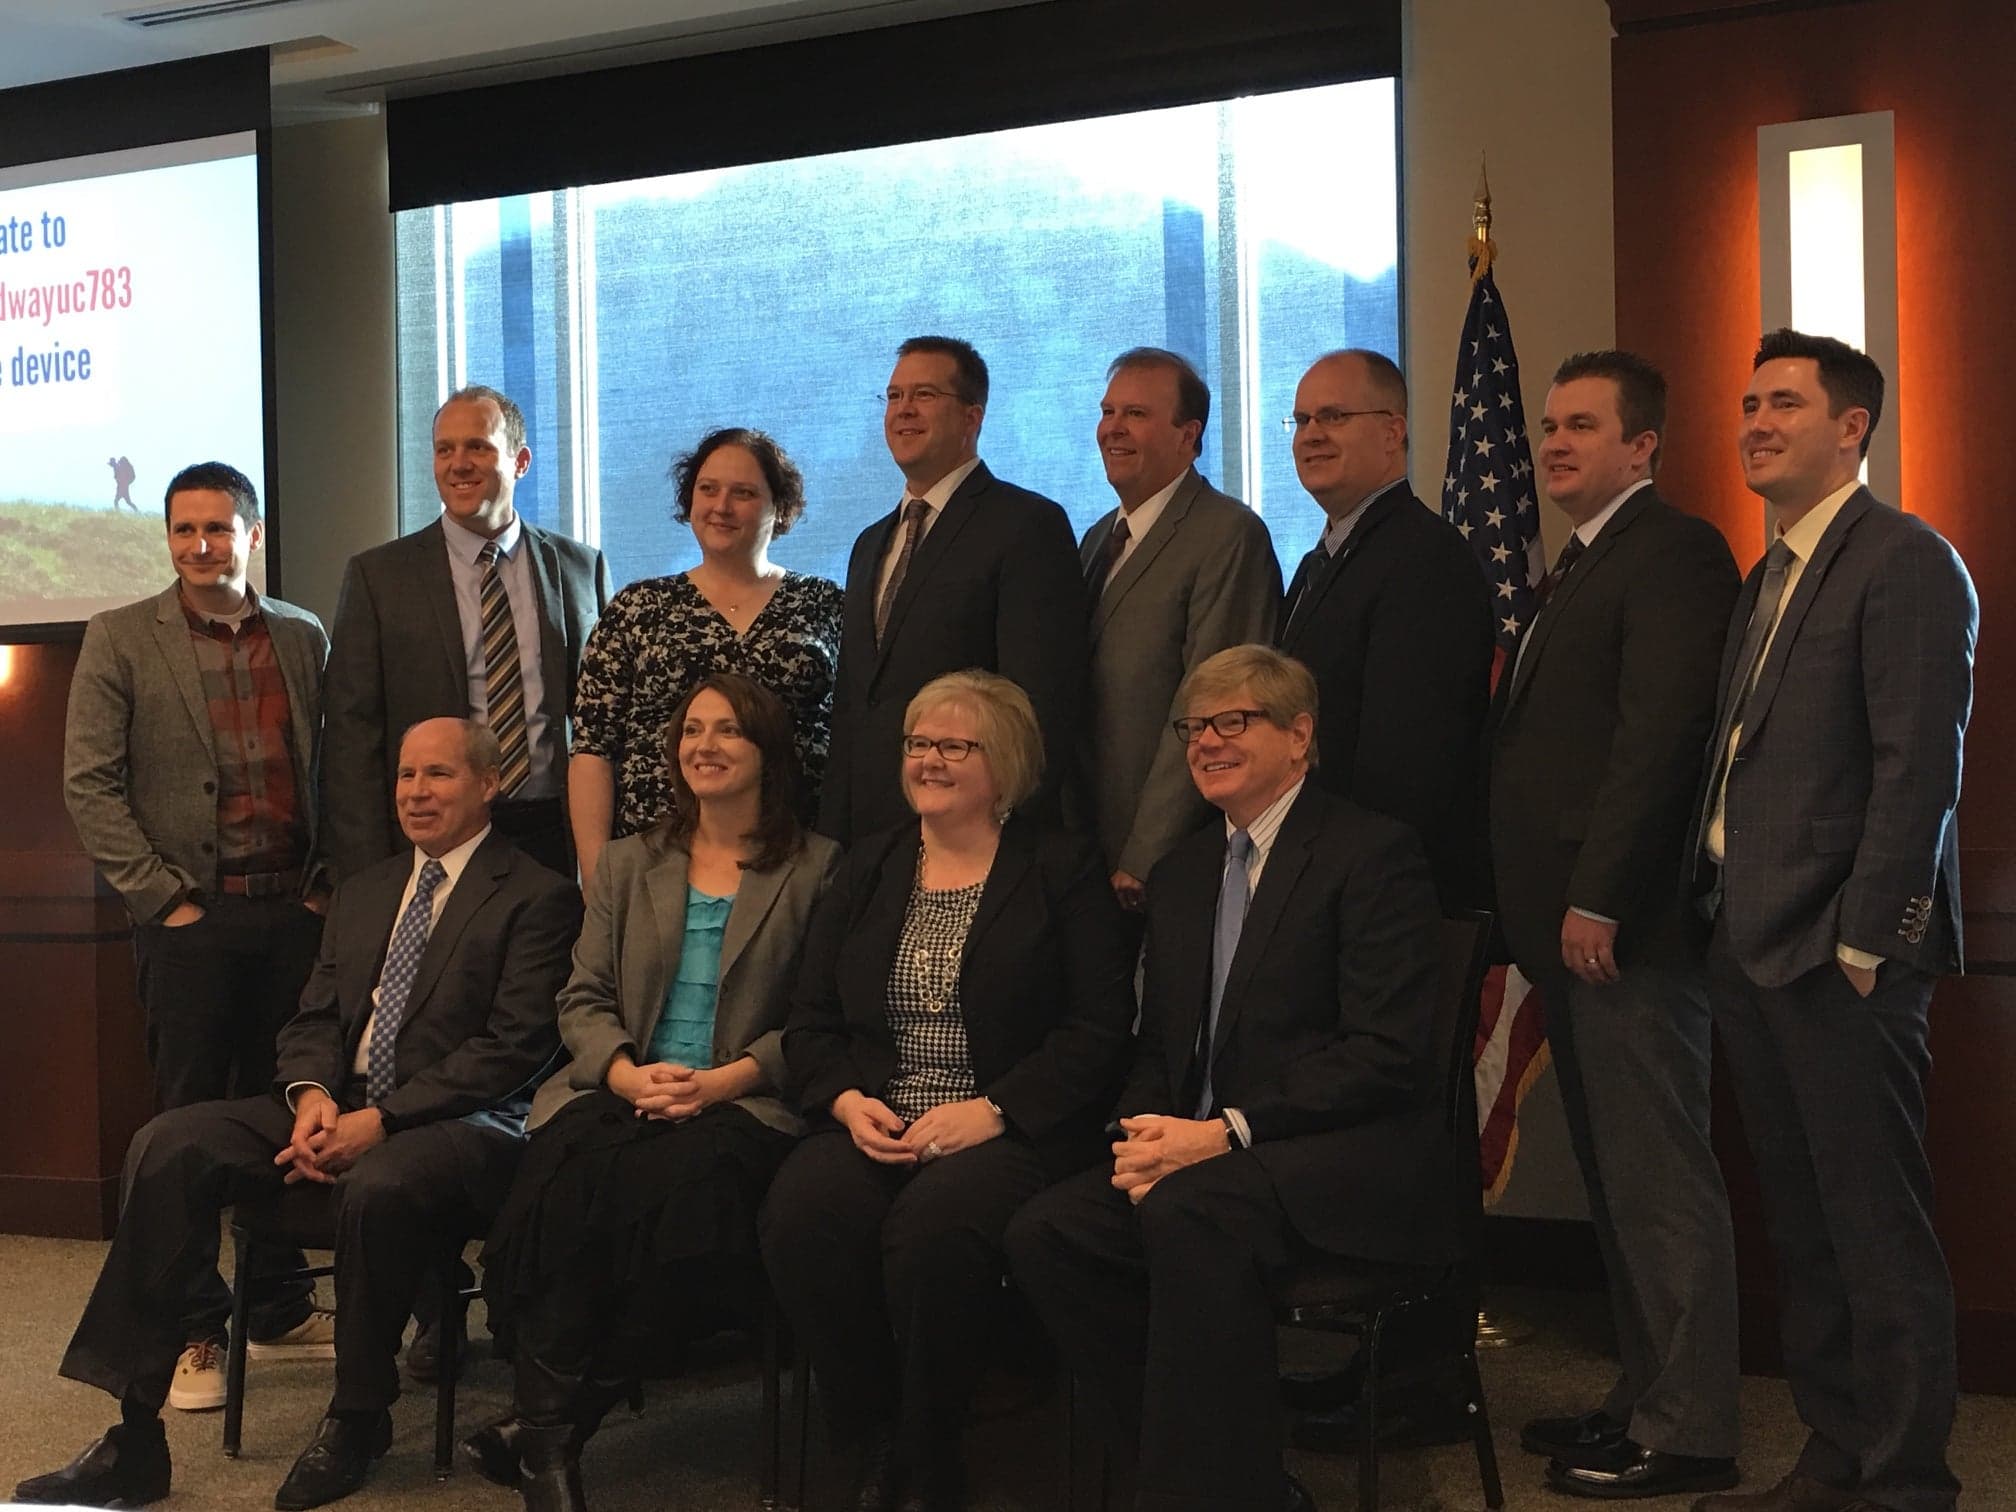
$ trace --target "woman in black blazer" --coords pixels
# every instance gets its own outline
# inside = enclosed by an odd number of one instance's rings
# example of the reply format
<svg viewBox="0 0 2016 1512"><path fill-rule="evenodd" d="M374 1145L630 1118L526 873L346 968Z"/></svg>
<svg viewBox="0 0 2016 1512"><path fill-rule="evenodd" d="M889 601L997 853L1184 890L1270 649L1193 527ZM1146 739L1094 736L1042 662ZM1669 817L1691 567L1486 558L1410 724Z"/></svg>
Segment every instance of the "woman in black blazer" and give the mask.
<svg viewBox="0 0 2016 1512"><path fill-rule="evenodd" d="M812 1131L783 1164L759 1222L763 1255L780 1298L810 1350L835 1436L861 1455L856 1512L932 1512L961 1505L959 1438L1002 1272L1001 1235L1016 1209L1042 1187L1097 1157L1134 1011L1132 964L1121 915L1092 845L1008 815L1038 785L1043 745L1027 695L1008 679L971 670L927 683L906 710L901 780L918 820L858 841L814 917L783 1052Z"/></svg>

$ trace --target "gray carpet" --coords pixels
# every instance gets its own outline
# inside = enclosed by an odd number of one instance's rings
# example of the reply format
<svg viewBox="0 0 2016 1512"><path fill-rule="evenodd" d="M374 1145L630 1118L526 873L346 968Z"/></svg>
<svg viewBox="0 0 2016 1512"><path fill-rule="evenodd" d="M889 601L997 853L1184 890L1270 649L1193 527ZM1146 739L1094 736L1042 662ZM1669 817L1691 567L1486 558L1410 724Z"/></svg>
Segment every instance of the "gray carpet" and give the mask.
<svg viewBox="0 0 2016 1512"><path fill-rule="evenodd" d="M706 1348L678 1380L652 1385L641 1420L620 1408L584 1458L584 1477L595 1512L755 1508L758 1398L752 1354L733 1340ZM117 1415L102 1393L55 1377L55 1367L103 1253L103 1244L0 1236L0 1293L8 1309L0 1376L0 1495L24 1476L57 1467ZM1485 1379L1510 1508L1561 1511L1576 1504L1539 1488L1540 1463L1517 1450L1517 1427L1528 1415L1586 1407L1608 1382L1599 1297L1524 1290L1493 1297L1493 1309L1532 1328L1527 1343L1484 1356ZM168 1414L176 1487L165 1508L270 1508L273 1491L313 1432L329 1390L327 1363L254 1362L249 1377L243 1458L233 1463L221 1456L221 1414ZM972 1512L1054 1512L1062 1507L1060 1418L1054 1402L981 1423L968 1438L974 1485ZM444 1485L432 1478L432 1394L415 1388L397 1405L393 1450L349 1508L513 1512L517 1499L461 1469ZM1952 1454L1969 1509L2016 1509L2016 1400L1970 1396L1962 1401ZM1482 1506L1473 1457L1466 1447L1384 1455L1384 1506L1397 1509L1468 1509ZM1753 1483L1773 1481L1795 1452L1801 1436L1781 1381L1744 1381L1745 1473ZM508 1396L508 1374L484 1347L479 1324L475 1355L459 1396L459 1422L471 1427L503 1411ZM1355 1468L1349 1461L1299 1453L1292 1462L1326 1512L1355 1507ZM1687 1498L1643 1503L1656 1512L1684 1508ZM838 1492L815 1493L811 1508L823 1512ZM825 1469L814 1432L814 1481Z"/></svg>

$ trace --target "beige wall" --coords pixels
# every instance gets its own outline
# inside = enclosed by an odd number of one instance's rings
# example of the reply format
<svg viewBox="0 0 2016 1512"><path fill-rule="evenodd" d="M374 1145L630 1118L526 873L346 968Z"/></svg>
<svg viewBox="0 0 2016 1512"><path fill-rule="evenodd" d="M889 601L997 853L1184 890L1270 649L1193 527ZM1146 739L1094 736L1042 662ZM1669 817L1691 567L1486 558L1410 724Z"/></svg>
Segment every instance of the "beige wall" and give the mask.
<svg viewBox="0 0 2016 1512"><path fill-rule="evenodd" d="M284 596L331 621L344 564L353 553L397 533L395 298L392 219L387 209L387 165L383 117L373 116L277 128L273 136L273 196L279 461L276 506Z"/></svg>
<svg viewBox="0 0 2016 1512"><path fill-rule="evenodd" d="M1413 401L1413 483L1424 500L1439 501L1458 339L1469 295L1464 253L1481 156L1487 155L1499 258L1495 269L1521 362L1522 396L1530 427L1536 430L1551 370L1569 352L1612 345L1615 336L1609 21L1606 0L1410 0L1402 84L1406 272L1407 366ZM1587 1210L1567 1142L1555 1078L1550 1070L1532 1089L1523 1110L1520 1146L1510 1184L1495 1212L1518 1216L1580 1218ZM1550 556L1569 530L1566 518L1543 500L1543 530Z"/></svg>

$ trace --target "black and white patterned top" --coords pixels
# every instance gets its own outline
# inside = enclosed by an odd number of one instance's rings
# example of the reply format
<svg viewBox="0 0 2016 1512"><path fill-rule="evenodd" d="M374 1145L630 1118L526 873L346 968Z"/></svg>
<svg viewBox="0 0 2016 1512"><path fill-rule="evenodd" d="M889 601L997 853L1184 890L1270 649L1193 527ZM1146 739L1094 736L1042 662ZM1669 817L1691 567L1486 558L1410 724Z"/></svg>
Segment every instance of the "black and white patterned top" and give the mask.
<svg viewBox="0 0 2016 1512"><path fill-rule="evenodd" d="M973 1098L977 1088L960 1001L959 974L965 943L985 886L984 881L950 890L926 890L920 877L912 887L888 985L887 1012L897 1052L897 1068L882 1096L886 1105L909 1122L939 1104Z"/></svg>
<svg viewBox="0 0 2016 1512"><path fill-rule="evenodd" d="M787 571L768 603L740 637L684 574L640 580L619 591L604 611L585 648L574 702L572 751L600 756L615 767L616 809L612 838L637 833L660 821L671 809L671 788L665 769L662 732L695 681L714 672L737 672L763 683L782 699L792 718L807 786L801 813L814 814L827 759L842 614L843 591L831 580Z"/></svg>

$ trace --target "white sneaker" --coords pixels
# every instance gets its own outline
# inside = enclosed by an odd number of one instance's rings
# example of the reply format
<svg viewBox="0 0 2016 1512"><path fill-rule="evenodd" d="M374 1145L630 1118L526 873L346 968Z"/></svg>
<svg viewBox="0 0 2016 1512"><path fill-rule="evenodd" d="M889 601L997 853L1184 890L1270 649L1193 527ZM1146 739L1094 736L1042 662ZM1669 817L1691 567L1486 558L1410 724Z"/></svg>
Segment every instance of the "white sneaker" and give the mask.
<svg viewBox="0 0 2016 1512"><path fill-rule="evenodd" d="M167 1398L167 1406L184 1411L202 1411L218 1409L224 1405L226 1392L223 1347L219 1340L188 1344L178 1359Z"/></svg>
<svg viewBox="0 0 2016 1512"><path fill-rule="evenodd" d="M247 1339L247 1356L253 1359L334 1359L336 1354L333 1310L317 1309L299 1324L285 1333L270 1340Z"/></svg>

